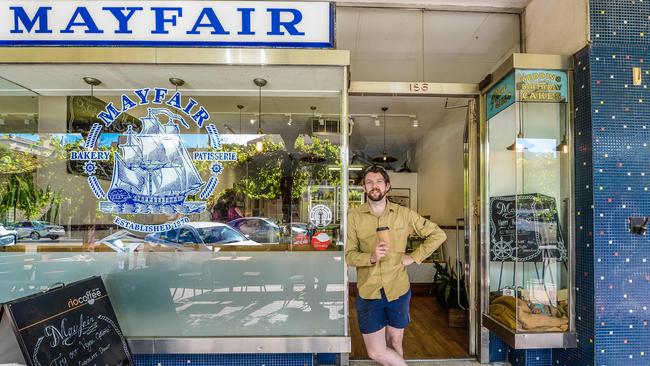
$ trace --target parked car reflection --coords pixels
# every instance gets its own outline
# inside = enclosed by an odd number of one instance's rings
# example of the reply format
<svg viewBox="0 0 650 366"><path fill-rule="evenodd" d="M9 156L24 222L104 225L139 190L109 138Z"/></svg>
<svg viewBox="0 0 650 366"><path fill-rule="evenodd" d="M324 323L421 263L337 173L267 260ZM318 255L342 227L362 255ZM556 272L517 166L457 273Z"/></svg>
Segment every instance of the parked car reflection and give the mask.
<svg viewBox="0 0 650 366"><path fill-rule="evenodd" d="M257 242L251 240L227 225L222 223L210 222L190 222L177 229L171 230L166 232L149 234L145 237L145 241L151 245L158 245L168 247L180 251L213 251L212 246L219 245L231 245L244 246L261 245Z"/></svg>
<svg viewBox="0 0 650 366"><path fill-rule="evenodd" d="M133 233L127 230L122 229L108 236L97 241L96 244L100 245L104 245L118 253L130 253L138 251L144 243L144 238Z"/></svg>
<svg viewBox="0 0 650 366"><path fill-rule="evenodd" d="M289 234L287 229L276 224L272 219L263 217L244 217L227 222L228 225L236 229L250 239L260 243L270 244L285 243L289 243L290 239ZM290 223L291 231L290 237L295 240L297 236L301 235L303 236L307 234L307 224L301 223Z"/></svg>
<svg viewBox="0 0 650 366"><path fill-rule="evenodd" d="M50 238L52 240L56 240L60 237L65 235L65 230L63 226L57 225L42 221L21 221L10 226L17 231L17 238L19 239L28 237L34 240L38 240L44 237Z"/></svg>
<svg viewBox="0 0 650 366"><path fill-rule="evenodd" d="M0 246L6 246L13 245L16 243L17 239L17 232L14 230L7 230L4 226L0 225Z"/></svg>

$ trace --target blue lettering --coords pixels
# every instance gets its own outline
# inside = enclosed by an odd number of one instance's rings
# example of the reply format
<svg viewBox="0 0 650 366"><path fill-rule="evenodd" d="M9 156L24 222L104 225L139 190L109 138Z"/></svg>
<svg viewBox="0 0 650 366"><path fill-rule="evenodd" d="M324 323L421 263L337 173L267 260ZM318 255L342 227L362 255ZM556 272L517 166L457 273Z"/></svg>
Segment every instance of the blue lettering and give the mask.
<svg viewBox="0 0 650 366"><path fill-rule="evenodd" d="M212 28L211 34L229 34L231 32L225 31L217 16L212 8L203 8L202 12L201 12L196 21L192 30L185 32L188 34L201 34L197 29L200 27L208 27ZM206 16L208 20L208 23L202 23L203 18L205 18Z"/></svg>
<svg viewBox="0 0 650 366"><path fill-rule="evenodd" d="M255 11L255 9L253 8L238 8L237 10L242 13L242 31L238 32L238 35L253 35L256 33L251 30L251 13Z"/></svg>
<svg viewBox="0 0 650 366"><path fill-rule="evenodd" d="M152 7L151 9L155 14L155 30L150 32L153 34L170 34L165 28L165 23L170 23L175 27L177 22L177 17L182 16L182 8L178 7ZM175 11L178 15L172 15L171 18L165 18L165 11Z"/></svg>
<svg viewBox="0 0 650 366"><path fill-rule="evenodd" d="M86 7L78 7L72 16L66 28L60 31L62 33L75 33L71 28L77 26L82 26L87 28L84 33L104 33L104 31L99 29L95 23ZM76 21L76 20L79 15L82 19L81 23Z"/></svg>
<svg viewBox="0 0 650 366"><path fill-rule="evenodd" d="M106 110L101 112L96 116L103 121L107 127L111 125L114 121L120 114L121 112L117 111L114 106L112 102L111 102L106 106Z"/></svg>
<svg viewBox="0 0 650 366"><path fill-rule="evenodd" d="M187 104L183 109L183 113L184 112L189 115L191 113L191 109L196 105L198 104L194 99L190 98Z"/></svg>
<svg viewBox="0 0 650 366"><path fill-rule="evenodd" d="M14 27L9 33L23 33L23 30L19 29L19 23L21 23L28 33L33 29L37 22L39 23L39 26L35 33L52 33L52 30L48 29L48 16L47 12L53 8L51 7L39 7L36 13L31 20L25 11L23 7L10 7L10 10L13 10L14 14Z"/></svg>
<svg viewBox="0 0 650 366"><path fill-rule="evenodd" d="M176 108L181 108L180 102L181 100L181 96L180 92L176 91L174 95L167 100L165 104L169 105Z"/></svg>
<svg viewBox="0 0 650 366"><path fill-rule="evenodd" d="M137 106L137 104L126 95L122 95L121 97L122 107L122 112L124 112Z"/></svg>
<svg viewBox="0 0 650 366"><path fill-rule="evenodd" d="M149 101L147 100L147 96L150 90L149 88L146 88L142 89L134 90L134 93L138 96L140 100L139 103L140 105L144 105L149 104Z"/></svg>
<svg viewBox="0 0 650 366"><path fill-rule="evenodd" d="M290 35L305 35L305 33L297 30L296 25L301 22L302 18L302 14L299 10L295 9L270 8L266 11L271 13L271 31L266 33L269 35L284 35L284 32L280 30L283 26ZM282 13L289 13L293 15L293 19L289 21L282 21L281 18Z"/></svg>
<svg viewBox="0 0 650 366"><path fill-rule="evenodd" d="M155 95L153 101L153 103L157 104L161 104L163 99L164 99L167 94L168 90L163 88L155 88Z"/></svg>
<svg viewBox="0 0 650 366"><path fill-rule="evenodd" d="M194 114L191 116L192 120L196 122L199 127L202 127L204 121L209 119L209 113L202 107L200 107L199 111L198 111Z"/></svg>
<svg viewBox="0 0 650 366"><path fill-rule="evenodd" d="M101 10L110 11L119 23L119 29L113 33L120 34L131 34L132 30L129 29L128 24L129 21L135 12L143 10L143 7L103 7ZM128 14L122 13L127 9Z"/></svg>

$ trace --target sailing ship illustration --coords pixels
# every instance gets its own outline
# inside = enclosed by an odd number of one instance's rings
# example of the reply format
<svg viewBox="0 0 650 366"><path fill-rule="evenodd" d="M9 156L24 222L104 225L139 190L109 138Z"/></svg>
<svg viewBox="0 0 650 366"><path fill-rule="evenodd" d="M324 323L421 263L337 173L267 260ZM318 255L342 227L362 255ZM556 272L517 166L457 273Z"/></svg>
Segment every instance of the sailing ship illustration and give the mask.
<svg viewBox="0 0 650 366"><path fill-rule="evenodd" d="M171 213L175 212L190 213L199 212L205 208L205 202L185 202L187 196L197 194L204 184L188 153L180 136L178 122L189 128L188 124L182 117L163 108L148 108L148 114L140 118L141 124L140 132L136 133L130 124L125 133L127 142L119 145L119 152L114 153L114 168L111 184L107 194L108 202L100 202L100 209L105 212L116 213L153 213L158 212ZM168 120L165 125L160 122L157 115L165 115Z"/></svg>

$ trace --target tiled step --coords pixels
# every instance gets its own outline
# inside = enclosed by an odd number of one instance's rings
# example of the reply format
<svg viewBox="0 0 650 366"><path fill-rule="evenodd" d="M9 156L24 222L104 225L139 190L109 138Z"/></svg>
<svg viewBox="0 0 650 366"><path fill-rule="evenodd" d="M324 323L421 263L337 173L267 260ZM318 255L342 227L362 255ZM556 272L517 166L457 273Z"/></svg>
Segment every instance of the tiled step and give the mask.
<svg viewBox="0 0 650 366"><path fill-rule="evenodd" d="M432 360L428 361L407 361L408 366L476 366L481 365L478 361L474 360ZM351 360L349 364L351 366L379 366L379 364L373 361L363 360ZM509 365L508 363L491 363L488 365L501 366Z"/></svg>

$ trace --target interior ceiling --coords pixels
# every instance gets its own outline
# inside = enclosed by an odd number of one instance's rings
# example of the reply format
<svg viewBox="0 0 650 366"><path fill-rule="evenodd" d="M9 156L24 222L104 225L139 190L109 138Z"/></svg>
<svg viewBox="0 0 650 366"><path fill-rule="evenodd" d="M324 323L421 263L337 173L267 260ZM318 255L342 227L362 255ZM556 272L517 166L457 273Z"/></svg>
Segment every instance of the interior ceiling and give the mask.
<svg viewBox="0 0 650 366"><path fill-rule="evenodd" d="M257 90L252 78L261 77L270 81L263 91L264 133L287 133L288 114L292 114L292 129L307 134L310 130L310 106L317 106L315 114L338 115L340 110L340 90L343 78L341 68L327 67L230 66L193 65L33 65L0 65L0 96L35 95L50 96L87 95L91 92L81 77L91 76L101 80L102 84L94 89L95 95L106 100L137 88L157 86L173 88L168 79L175 76L186 81L181 90L196 97L210 112L218 128L225 129L225 123L232 131L239 132L238 104L244 105L242 133L255 133L258 125L248 122L257 110ZM362 81L420 81L466 83L477 83L512 53L519 50L519 17L515 13L432 11L347 6L337 8L337 48L351 50L351 79ZM381 116L381 106L388 107L386 145L390 154L404 159L406 150L449 111L444 108L445 98L399 97L350 97L349 109L351 115L368 114ZM373 118L360 116L355 118L350 148L371 157L380 154L383 148L383 117L378 128ZM460 1L417 1L416 4L509 7L522 8L529 2L523 0L501 1L464 0ZM25 111L18 102L2 106L0 113ZM395 114L416 115L421 127L413 128L411 118L389 116ZM466 100L450 100L449 105L463 105ZM30 128L23 122L21 129Z"/></svg>
<svg viewBox="0 0 650 366"><path fill-rule="evenodd" d="M414 0L410 1L382 0L343 0L336 3L355 4L377 4L404 5L416 7L418 6L435 7L476 7L502 9L523 9L533 0Z"/></svg>

